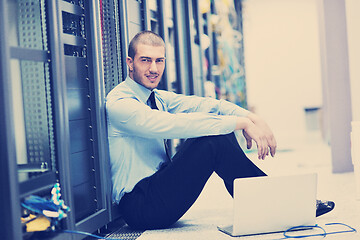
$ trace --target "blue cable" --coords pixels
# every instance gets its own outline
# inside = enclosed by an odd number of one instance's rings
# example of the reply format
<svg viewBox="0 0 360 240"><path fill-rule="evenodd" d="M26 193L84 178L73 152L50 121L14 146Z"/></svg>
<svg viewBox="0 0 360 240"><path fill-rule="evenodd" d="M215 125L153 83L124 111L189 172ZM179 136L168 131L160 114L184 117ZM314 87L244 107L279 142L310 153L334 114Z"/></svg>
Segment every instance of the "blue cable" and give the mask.
<svg viewBox="0 0 360 240"><path fill-rule="evenodd" d="M327 233L327 235L334 234L342 233L351 232L356 232L358 231L354 228L346 224L342 223L328 223L324 225L340 225L345 226L349 228L349 230L339 231L335 232L331 232Z"/></svg>
<svg viewBox="0 0 360 240"><path fill-rule="evenodd" d="M323 238L325 238L327 234L324 228L318 225L315 225L311 226L298 226L292 227L285 231L283 234L285 238L302 238L318 236L323 236ZM294 236L288 235L288 232L298 230L307 229L311 229L313 228L317 228L322 230L324 232L322 233L316 234L312 234L302 235Z"/></svg>
<svg viewBox="0 0 360 240"><path fill-rule="evenodd" d="M284 237L286 237L282 239L295 238L304 238L318 236L323 236L324 239L327 235L335 234L351 232L356 232L358 231L354 228L346 224L342 223L328 223L324 226L339 225L344 226L349 228L349 230L338 231L334 232L326 232L326 230L322 227L318 225L310 226L298 226L290 228L283 233ZM309 229L310 228L317 228L322 230L324 232L322 233L314 234L302 235L294 236L288 235L288 232L292 231L305 229Z"/></svg>

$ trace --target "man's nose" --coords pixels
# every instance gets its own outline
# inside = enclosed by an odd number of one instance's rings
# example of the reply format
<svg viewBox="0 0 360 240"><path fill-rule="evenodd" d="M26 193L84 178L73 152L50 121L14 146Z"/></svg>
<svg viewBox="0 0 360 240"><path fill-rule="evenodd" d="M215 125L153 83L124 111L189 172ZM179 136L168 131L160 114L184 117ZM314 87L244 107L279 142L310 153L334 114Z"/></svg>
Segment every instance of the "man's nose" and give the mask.
<svg viewBox="0 0 360 240"><path fill-rule="evenodd" d="M156 61L152 61L150 67L149 71L152 72L157 72L158 69L157 68Z"/></svg>

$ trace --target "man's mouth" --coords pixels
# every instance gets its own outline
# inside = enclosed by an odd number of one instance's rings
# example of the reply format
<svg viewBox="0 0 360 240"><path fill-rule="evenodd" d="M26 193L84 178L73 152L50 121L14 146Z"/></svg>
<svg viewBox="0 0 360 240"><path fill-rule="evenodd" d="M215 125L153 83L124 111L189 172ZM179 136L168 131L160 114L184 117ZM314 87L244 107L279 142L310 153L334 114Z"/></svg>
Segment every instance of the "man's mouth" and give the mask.
<svg viewBox="0 0 360 240"><path fill-rule="evenodd" d="M155 81L158 77L158 75L150 75L146 77L151 81Z"/></svg>

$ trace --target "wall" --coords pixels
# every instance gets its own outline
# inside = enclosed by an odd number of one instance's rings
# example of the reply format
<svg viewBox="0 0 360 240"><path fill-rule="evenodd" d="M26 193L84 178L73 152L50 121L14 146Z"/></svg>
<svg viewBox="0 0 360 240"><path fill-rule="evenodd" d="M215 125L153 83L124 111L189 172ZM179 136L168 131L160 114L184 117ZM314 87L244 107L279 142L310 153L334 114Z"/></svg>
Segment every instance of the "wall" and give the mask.
<svg viewBox="0 0 360 240"><path fill-rule="evenodd" d="M245 0L243 4L245 63L249 106L254 108L254 111L266 119L277 137L279 147L286 147L308 138L306 130L304 107L322 106L322 94L319 41L318 14L315 0Z"/></svg>
<svg viewBox="0 0 360 240"><path fill-rule="evenodd" d="M360 27L359 29L360 21L360 14L359 16L360 8L360 1L356 0L346 0L347 28L348 37L349 59L350 76L351 86L352 108L353 120L360 121L360 110L358 106L360 105L360 94L358 94L360 87L360 68L358 67L360 64Z"/></svg>

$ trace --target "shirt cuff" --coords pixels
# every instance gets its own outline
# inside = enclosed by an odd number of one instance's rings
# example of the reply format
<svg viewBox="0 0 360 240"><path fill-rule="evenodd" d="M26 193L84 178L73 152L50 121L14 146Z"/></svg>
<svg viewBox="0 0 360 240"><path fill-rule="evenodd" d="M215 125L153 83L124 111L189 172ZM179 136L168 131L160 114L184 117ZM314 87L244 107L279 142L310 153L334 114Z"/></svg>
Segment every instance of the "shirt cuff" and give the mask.
<svg viewBox="0 0 360 240"><path fill-rule="evenodd" d="M236 124L238 116L228 115L222 115L221 117L223 122L224 130L223 128L224 133L230 133L236 130Z"/></svg>

